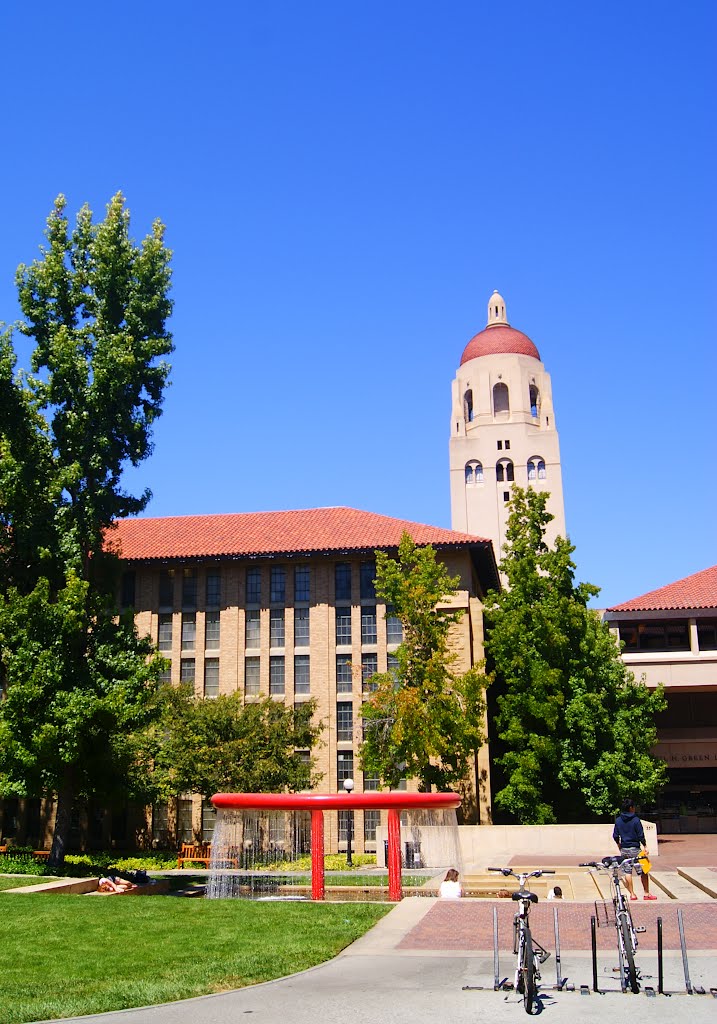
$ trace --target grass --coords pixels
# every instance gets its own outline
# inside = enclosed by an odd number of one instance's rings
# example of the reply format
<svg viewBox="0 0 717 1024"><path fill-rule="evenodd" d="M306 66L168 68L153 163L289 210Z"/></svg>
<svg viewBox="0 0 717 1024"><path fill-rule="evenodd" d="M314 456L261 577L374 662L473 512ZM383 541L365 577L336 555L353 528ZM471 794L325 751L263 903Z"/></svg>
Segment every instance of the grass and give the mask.
<svg viewBox="0 0 717 1024"><path fill-rule="evenodd" d="M0 891L19 887L39 884L45 881L50 881L54 880L52 876L48 876L40 878L30 875L22 875L4 876L0 875Z"/></svg>
<svg viewBox="0 0 717 1024"><path fill-rule="evenodd" d="M3 1024L14 1024L122 1009L228 990L288 975L328 960L374 925L390 908L376 904L253 903L246 901L146 897L101 899L51 894L0 896L2 925L0 949L0 1002Z"/></svg>

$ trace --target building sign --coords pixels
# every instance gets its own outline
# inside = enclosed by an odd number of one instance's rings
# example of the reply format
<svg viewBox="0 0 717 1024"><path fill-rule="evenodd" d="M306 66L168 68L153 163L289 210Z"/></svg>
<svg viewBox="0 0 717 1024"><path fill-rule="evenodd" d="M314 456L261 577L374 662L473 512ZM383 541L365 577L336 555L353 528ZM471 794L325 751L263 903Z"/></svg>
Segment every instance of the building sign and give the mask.
<svg viewBox="0 0 717 1024"><path fill-rule="evenodd" d="M717 767L717 740L694 740L690 741L659 742L653 749L652 753L665 761L670 768L684 768Z"/></svg>

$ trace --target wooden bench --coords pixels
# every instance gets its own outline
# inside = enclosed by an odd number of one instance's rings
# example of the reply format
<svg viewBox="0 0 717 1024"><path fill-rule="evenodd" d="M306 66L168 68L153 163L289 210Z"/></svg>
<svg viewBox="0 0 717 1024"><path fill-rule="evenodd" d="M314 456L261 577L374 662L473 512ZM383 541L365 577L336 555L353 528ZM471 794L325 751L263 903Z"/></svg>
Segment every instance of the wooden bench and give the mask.
<svg viewBox="0 0 717 1024"><path fill-rule="evenodd" d="M177 865L178 869L182 869L185 862L191 862L204 863L208 868L211 858L211 843L194 844L188 843L182 843L177 859Z"/></svg>

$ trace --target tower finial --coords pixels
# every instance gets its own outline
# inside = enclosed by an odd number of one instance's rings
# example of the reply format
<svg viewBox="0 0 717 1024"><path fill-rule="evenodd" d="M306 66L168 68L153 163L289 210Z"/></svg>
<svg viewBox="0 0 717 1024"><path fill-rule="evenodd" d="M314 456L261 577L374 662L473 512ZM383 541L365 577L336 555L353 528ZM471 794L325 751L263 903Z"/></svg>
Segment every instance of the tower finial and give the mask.
<svg viewBox="0 0 717 1024"><path fill-rule="evenodd" d="M505 302L502 296L495 290L489 300L488 305L488 314L487 327L498 325L508 325Z"/></svg>

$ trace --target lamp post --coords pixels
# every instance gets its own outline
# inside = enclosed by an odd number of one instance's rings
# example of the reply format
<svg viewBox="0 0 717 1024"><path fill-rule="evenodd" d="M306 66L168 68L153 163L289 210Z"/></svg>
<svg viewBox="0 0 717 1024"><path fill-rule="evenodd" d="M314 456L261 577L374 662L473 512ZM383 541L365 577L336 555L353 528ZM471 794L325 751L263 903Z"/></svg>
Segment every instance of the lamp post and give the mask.
<svg viewBox="0 0 717 1024"><path fill-rule="evenodd" d="M350 809L346 811L347 845L347 867L352 866L352 847L353 813ZM354 779L348 778L343 781L343 787L346 793L350 795L354 788Z"/></svg>

